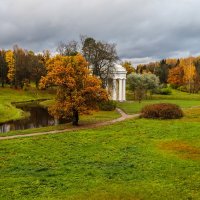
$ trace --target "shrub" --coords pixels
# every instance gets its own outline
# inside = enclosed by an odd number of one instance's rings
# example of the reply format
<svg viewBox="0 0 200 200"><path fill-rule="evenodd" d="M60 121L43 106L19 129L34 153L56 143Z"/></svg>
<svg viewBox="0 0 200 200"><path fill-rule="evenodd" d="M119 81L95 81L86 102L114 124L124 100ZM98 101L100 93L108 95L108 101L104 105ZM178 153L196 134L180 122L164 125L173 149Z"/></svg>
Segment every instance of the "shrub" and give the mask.
<svg viewBox="0 0 200 200"><path fill-rule="evenodd" d="M183 113L181 109L178 105L174 104L165 103L162 103L158 104L154 104L145 106L141 111L142 115L142 117L147 118L151 118L168 119L177 119L183 117Z"/></svg>
<svg viewBox="0 0 200 200"><path fill-rule="evenodd" d="M170 95L172 92L173 91L169 88L162 88L158 90L157 93L157 94L166 95Z"/></svg>
<svg viewBox="0 0 200 200"><path fill-rule="evenodd" d="M99 109L105 111L111 111L116 109L116 101L110 100L109 101L100 103L99 105Z"/></svg>
<svg viewBox="0 0 200 200"><path fill-rule="evenodd" d="M186 86L181 86L176 89L179 90L183 92L188 92L188 90Z"/></svg>

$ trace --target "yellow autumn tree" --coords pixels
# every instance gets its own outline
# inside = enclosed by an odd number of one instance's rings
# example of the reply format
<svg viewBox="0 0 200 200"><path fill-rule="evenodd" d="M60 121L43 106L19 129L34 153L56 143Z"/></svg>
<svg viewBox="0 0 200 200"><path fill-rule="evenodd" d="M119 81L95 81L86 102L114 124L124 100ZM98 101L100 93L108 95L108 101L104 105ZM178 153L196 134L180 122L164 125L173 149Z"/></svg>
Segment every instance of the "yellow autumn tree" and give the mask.
<svg viewBox="0 0 200 200"><path fill-rule="evenodd" d="M177 60L179 59L167 58L166 60L166 64L167 64L172 67L175 67L177 64Z"/></svg>
<svg viewBox="0 0 200 200"><path fill-rule="evenodd" d="M133 67L131 62L127 61L125 61L120 64L126 69L127 73L127 75L131 74L131 73L135 72L135 68Z"/></svg>
<svg viewBox="0 0 200 200"><path fill-rule="evenodd" d="M180 62L179 66L183 68L184 74L183 80L186 86L187 84L189 92L192 92L192 89L194 85L194 81L196 73L197 73L196 70L195 66L193 62L193 58L191 57L188 58L179 60L181 61Z"/></svg>
<svg viewBox="0 0 200 200"><path fill-rule="evenodd" d="M56 103L49 108L49 113L58 119L64 119L72 116L73 125L78 125L79 117L79 113L89 113L87 112L98 108L98 103L104 101L108 101L108 96L106 90L102 89L102 85L101 80L91 75L88 69L88 64L81 54L73 56L62 56L58 55L54 57L49 59L46 65L47 71L47 75L41 79L40 84L40 88L45 88L49 86L56 86L57 88Z"/></svg>
<svg viewBox="0 0 200 200"><path fill-rule="evenodd" d="M5 57L8 68L8 72L7 76L10 82L13 84L13 83L15 79L16 70L15 67L15 61L14 54L10 49L8 52L7 50Z"/></svg>

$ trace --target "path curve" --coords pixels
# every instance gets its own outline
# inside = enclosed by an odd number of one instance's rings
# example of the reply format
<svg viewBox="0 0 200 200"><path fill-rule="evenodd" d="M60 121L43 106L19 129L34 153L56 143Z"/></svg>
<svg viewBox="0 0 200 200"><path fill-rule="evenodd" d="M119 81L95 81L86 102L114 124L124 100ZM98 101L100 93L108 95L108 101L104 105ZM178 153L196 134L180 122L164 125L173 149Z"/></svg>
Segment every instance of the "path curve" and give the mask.
<svg viewBox="0 0 200 200"><path fill-rule="evenodd" d="M18 138L29 137L43 135L52 134L56 134L65 132L81 130L88 129L96 128L104 126L109 125L126 120L126 119L135 118L139 117L141 115L139 114L129 115L125 113L125 112L118 108L116 109L121 115L122 116L118 118L113 120L103 122L95 123L96 124L81 125L77 127L60 130L57 130L45 132L41 132L26 134L22 134L10 136L0 137L0 140L5 140Z"/></svg>

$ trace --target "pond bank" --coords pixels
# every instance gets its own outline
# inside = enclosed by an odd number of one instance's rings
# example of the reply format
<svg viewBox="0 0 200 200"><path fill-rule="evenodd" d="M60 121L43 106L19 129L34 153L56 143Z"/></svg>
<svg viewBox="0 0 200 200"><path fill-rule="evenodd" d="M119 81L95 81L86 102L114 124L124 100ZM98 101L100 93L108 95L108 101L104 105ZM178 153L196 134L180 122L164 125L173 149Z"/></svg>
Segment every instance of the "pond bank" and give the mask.
<svg viewBox="0 0 200 200"><path fill-rule="evenodd" d="M18 138L27 137L37 136L41 135L56 134L72 131L76 131L86 129L91 129L100 127L114 124L118 122L125 121L123 120L137 118L141 115L139 114L129 115L122 111L121 109L117 108L117 112L121 115L121 117L111 120L108 121L98 122L94 124L87 124L75 127L67 128L68 129L57 130L42 132L38 132L25 134L21 134L19 133L16 135L5 136L5 135L0 137L0 140L5 140Z"/></svg>
<svg viewBox="0 0 200 200"><path fill-rule="evenodd" d="M15 120L11 120L0 124L0 132L2 133L15 130L22 130L26 129L42 127L55 125L58 124L58 121L53 119L53 117L49 115L48 110L40 105L40 102L47 100L48 99L37 99L39 100L34 100L19 102L12 102L12 105L16 107L16 109L19 109L22 114L20 119Z"/></svg>

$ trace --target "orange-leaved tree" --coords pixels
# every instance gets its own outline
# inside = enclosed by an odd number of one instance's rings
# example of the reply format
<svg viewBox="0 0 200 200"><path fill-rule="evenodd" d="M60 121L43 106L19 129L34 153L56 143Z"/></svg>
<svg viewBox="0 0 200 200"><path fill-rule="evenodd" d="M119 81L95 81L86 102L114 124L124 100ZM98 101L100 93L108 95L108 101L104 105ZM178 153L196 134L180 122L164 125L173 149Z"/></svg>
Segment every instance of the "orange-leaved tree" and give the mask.
<svg viewBox="0 0 200 200"><path fill-rule="evenodd" d="M182 86L184 83L183 76L184 78L184 71L183 67L178 65L178 66L175 67L169 70L168 80L168 84L169 83L177 88L178 87Z"/></svg>
<svg viewBox="0 0 200 200"><path fill-rule="evenodd" d="M46 65L47 71L47 75L41 78L40 84L40 88L45 88L49 86L56 86L57 88L56 103L49 108L49 113L58 119L62 119L72 117L73 125L78 125L79 117L79 113L87 113L92 110L98 109L98 103L103 101L107 101L108 99L107 91L104 89L102 89L101 81L97 78L91 75L88 69L88 64L82 55L78 54L74 56L62 56L58 55L52 58L50 58Z"/></svg>

